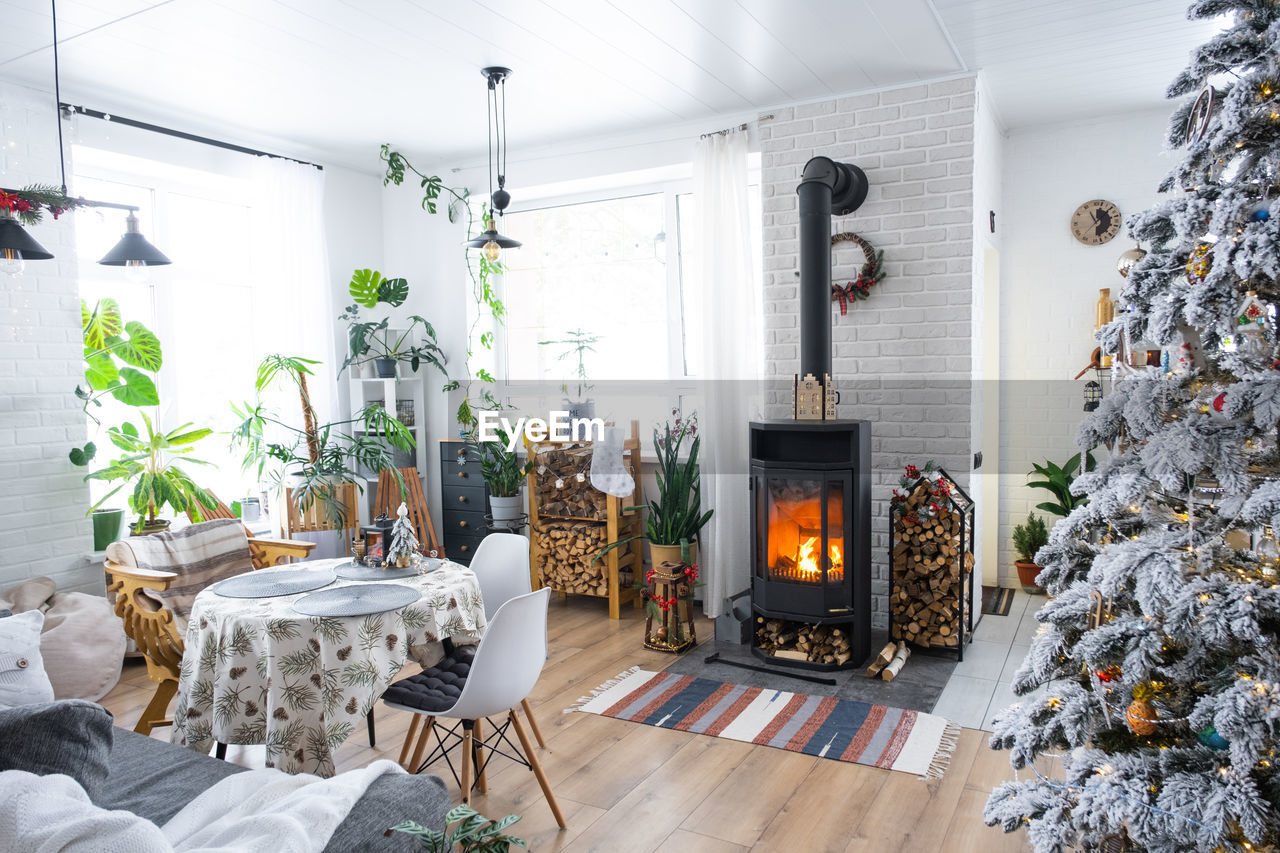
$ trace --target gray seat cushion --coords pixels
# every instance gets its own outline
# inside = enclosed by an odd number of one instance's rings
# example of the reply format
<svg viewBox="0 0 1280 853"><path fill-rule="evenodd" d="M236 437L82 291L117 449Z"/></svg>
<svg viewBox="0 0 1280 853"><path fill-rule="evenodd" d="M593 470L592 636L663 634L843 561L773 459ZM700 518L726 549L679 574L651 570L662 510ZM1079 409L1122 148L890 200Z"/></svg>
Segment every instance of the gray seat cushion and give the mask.
<svg viewBox="0 0 1280 853"><path fill-rule="evenodd" d="M81 700L66 700L54 702L19 706L0 711L0 770L21 770L38 775L64 774L76 780L93 799L107 790L114 729L112 715L99 705Z"/></svg>
<svg viewBox="0 0 1280 853"><path fill-rule="evenodd" d="M413 676L393 683L383 694L384 701L426 713L438 713L447 710L455 705L468 676L477 646L462 646L456 648L439 663Z"/></svg>
<svg viewBox="0 0 1280 853"><path fill-rule="evenodd" d="M229 775L248 769L151 738L117 728L110 756L110 786L93 802L104 809L125 809L163 825L200 792ZM442 780L432 775L404 776L381 776L369 788L335 832L325 849L327 853L354 851L418 851L422 850L413 838L399 833L384 838L385 830L407 819L429 827L442 828L451 799Z"/></svg>

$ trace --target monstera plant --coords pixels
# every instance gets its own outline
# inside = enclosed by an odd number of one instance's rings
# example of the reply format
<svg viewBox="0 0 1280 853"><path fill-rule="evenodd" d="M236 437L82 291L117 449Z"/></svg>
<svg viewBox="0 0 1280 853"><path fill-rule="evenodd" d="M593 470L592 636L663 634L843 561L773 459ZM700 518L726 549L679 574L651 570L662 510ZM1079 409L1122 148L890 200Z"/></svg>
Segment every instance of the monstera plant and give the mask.
<svg viewBox="0 0 1280 853"><path fill-rule="evenodd" d="M76 386L75 393L88 416L98 424L97 410L102 408L104 398L111 398L127 406L144 407L159 405L159 398L154 379L163 362L159 339L142 324L136 321L125 321L118 303L112 298L102 298L91 309L86 301L81 302L84 355L84 384ZM96 455L96 446L90 441L84 446L71 449L70 458L75 465L87 465Z"/></svg>
<svg viewBox="0 0 1280 853"><path fill-rule="evenodd" d="M447 376L444 353L438 345L434 326L420 315L409 315L406 328L390 329L390 316L375 321L361 319L360 307L372 309L383 303L393 308L403 305L409 296L409 286L405 278L385 278L377 270L361 269L354 272L349 285L349 293L354 301L338 318L348 322L349 352L340 369L339 374L350 365L373 361L380 377L393 378L396 362L406 362L414 372L424 363L433 365Z"/></svg>

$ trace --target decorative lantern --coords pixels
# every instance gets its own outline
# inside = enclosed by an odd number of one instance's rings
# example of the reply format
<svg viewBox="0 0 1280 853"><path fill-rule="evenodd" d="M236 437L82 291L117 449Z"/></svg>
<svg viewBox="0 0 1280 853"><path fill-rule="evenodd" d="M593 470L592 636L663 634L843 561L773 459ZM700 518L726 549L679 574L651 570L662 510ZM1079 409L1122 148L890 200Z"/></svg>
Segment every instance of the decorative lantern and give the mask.
<svg viewBox="0 0 1280 853"><path fill-rule="evenodd" d="M1103 395L1102 387L1098 381L1090 380L1085 385L1083 390L1084 400L1084 405L1083 410L1087 412L1095 411L1098 408Z"/></svg>
<svg viewBox="0 0 1280 853"><path fill-rule="evenodd" d="M1237 346L1248 346L1250 342L1257 344L1270 337L1269 318L1268 306L1260 300L1256 292L1252 291L1247 292L1237 311L1236 322L1236 340Z"/></svg>
<svg viewBox="0 0 1280 853"><path fill-rule="evenodd" d="M366 559L379 565L385 563L387 550L391 541L391 533L395 522L384 513L379 515L371 524L360 527L360 532L365 542Z"/></svg>

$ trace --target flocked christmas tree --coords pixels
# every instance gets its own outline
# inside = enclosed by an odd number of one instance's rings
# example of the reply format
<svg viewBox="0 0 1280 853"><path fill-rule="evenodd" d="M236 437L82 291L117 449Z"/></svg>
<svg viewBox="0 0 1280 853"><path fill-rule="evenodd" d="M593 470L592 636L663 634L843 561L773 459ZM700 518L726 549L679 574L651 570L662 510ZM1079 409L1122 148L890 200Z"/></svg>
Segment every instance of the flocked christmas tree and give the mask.
<svg viewBox="0 0 1280 853"><path fill-rule="evenodd" d="M413 522L410 518L406 503L402 502L397 511L397 519L392 528L390 546L386 556L386 563L389 567L392 564L403 567L408 566L412 557L419 547Z"/></svg>
<svg viewBox="0 0 1280 853"><path fill-rule="evenodd" d="M1280 364L1277 360L1274 305L1280 298L1280 11L1276 0L1200 0L1191 5L1191 18L1231 15L1231 24L1192 54L1190 66L1167 92L1182 101L1172 118L1168 140L1183 159L1162 185L1162 201L1130 222L1130 234L1149 248L1127 276L1118 318L1099 332L1100 343L1120 361L1130 342L1154 341L1170 356L1163 367L1118 367L1114 388L1080 429L1080 448L1106 447L1112 452L1074 489L1091 499L1057 524L1037 560L1044 568L1038 581L1053 596L1036 616L1042 625L1013 685L1023 699L996 718L992 745L1009 750L1018 778L994 790L984 816L1009 831L1025 826L1036 850L1254 851L1280 849L1280 597L1274 529L1280 529L1280 460L1276 440L1280 411Z"/></svg>

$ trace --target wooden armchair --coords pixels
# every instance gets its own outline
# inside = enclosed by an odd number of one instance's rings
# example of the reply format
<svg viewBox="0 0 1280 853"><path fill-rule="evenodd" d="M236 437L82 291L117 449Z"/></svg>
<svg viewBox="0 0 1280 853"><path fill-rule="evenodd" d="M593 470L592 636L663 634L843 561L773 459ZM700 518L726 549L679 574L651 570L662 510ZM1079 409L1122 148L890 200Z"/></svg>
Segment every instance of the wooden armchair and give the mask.
<svg viewBox="0 0 1280 853"><path fill-rule="evenodd" d="M305 560L318 543L287 539L282 540L257 537L245 526L245 531L256 569L279 564L284 560L293 557ZM224 502L213 493L209 492L216 502L214 508L200 507L201 519L197 519L193 511L188 509L187 516L193 524L202 520L207 521L218 519L239 519ZM299 548L304 549L302 553L295 553Z"/></svg>
<svg viewBox="0 0 1280 853"><path fill-rule="evenodd" d="M294 500L294 489L286 487L284 500L286 516L283 532L286 538L292 542L295 534L334 530L341 532L343 551L349 555L351 539L359 535L360 523L359 500L359 486L353 482L332 485L337 501L344 506L344 518L340 520L331 517L327 506L321 500L313 500L305 510L299 509Z"/></svg>
<svg viewBox="0 0 1280 853"><path fill-rule="evenodd" d="M184 573L128 564L126 555L132 554L127 544L113 543L104 565L108 578L108 592L114 593L114 609L123 621L125 634L132 639L145 658L149 679L157 684L156 691L133 730L141 734L149 734L154 726L172 724L164 715L177 689L184 646L185 625L172 609L160 603L152 594L165 592L182 585ZM245 537L246 552L239 555L241 567L249 563L255 569L273 566L290 557L306 558L314 543L252 539ZM193 525L188 532L206 525ZM225 527L225 522L212 522ZM209 578L204 585L215 581Z"/></svg>

